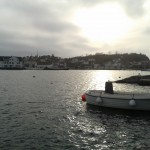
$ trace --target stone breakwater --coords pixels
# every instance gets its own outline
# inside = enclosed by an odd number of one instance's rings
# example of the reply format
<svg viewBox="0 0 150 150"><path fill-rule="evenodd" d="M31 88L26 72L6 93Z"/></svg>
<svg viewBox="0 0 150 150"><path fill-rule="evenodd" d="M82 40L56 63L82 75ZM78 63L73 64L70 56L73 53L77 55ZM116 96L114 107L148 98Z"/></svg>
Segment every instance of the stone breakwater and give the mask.
<svg viewBox="0 0 150 150"><path fill-rule="evenodd" d="M140 76L142 75L135 75L137 76L132 76L121 80L113 81L116 83L123 83L132 84L136 84L144 86L150 86L150 75Z"/></svg>

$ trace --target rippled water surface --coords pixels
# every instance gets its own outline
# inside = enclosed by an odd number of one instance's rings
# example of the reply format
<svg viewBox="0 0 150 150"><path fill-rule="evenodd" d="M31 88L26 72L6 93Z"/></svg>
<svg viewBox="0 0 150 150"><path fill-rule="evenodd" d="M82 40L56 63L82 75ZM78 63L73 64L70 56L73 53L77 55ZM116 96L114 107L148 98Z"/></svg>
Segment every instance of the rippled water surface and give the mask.
<svg viewBox="0 0 150 150"><path fill-rule="evenodd" d="M46 150L50 149L55 150L76 150L80 149L84 150L99 149L103 150L112 149L150 149L150 112L129 112L118 110L105 109L89 107L81 102L81 96L87 89L97 89L104 90L104 82L110 80L112 81L139 74L143 75L149 74L149 72L131 71L78 71L74 70L60 71L31 71L26 70L22 71L6 71L0 70L0 145L0 149L5 150L25 150L29 149L42 150ZM146 92L150 93L149 87L144 87L133 85L114 84L114 90L123 91L131 91L143 93Z"/></svg>

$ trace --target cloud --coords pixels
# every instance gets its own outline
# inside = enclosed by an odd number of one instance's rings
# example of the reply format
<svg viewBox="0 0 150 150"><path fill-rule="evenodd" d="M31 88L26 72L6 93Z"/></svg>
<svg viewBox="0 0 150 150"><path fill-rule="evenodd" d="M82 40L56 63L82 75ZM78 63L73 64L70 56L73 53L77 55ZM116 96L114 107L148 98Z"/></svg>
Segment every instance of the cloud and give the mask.
<svg viewBox="0 0 150 150"><path fill-rule="evenodd" d="M5 51L9 55L12 48L17 52L22 51L23 55L26 48L29 52L37 49L41 49L41 51L47 50L47 53L50 53L54 51L60 51L60 55L64 54L66 49L70 49L70 53L77 48L71 46L73 46L82 47L86 46L88 41L82 37L77 34L81 31L77 27L69 22L66 18L64 13L64 9L61 10L61 4L58 4L58 0L56 3L51 3L48 1L36 1L32 2L28 0L27 1L17 0L12 1L8 0L9 1L1 1L1 7L3 12L0 16L1 21L0 26L1 24L0 33L0 53ZM56 9L57 3L58 5ZM60 7L60 9L57 8Z"/></svg>
<svg viewBox="0 0 150 150"><path fill-rule="evenodd" d="M135 0L137 1L131 0L121 0L120 3L126 11L129 16L132 17L142 17L140 16L144 15L145 11L143 7L144 3L145 5L146 0Z"/></svg>
<svg viewBox="0 0 150 150"><path fill-rule="evenodd" d="M39 54L55 54L64 57L68 57L83 54L89 53L93 53L99 49L105 49L106 47L105 43L99 46L99 48L91 44L89 40L82 36L81 35L81 29L72 23L71 23L70 19L72 14L76 9L93 7L99 4L108 2L112 2L119 3L125 10L129 17L133 18L140 18L144 16L146 12L143 6L147 0L138 0L134 1L128 0L70 0L53 0L55 1L46 0L0 0L0 55L19 55L23 56L25 55L36 54L37 50L39 50ZM140 26L138 29L141 33L139 32L135 34L125 38L123 42L118 43L114 48L120 47L125 44L129 45L129 43L133 45L130 40L134 41L139 43L139 46L141 46L138 40L140 39L135 39L136 36L140 37L141 35L147 39L149 39L148 35L149 35L150 30L147 23L147 26L143 25L143 27ZM148 45L143 39L142 44ZM112 45L108 45L107 48L111 46Z"/></svg>
<svg viewBox="0 0 150 150"><path fill-rule="evenodd" d="M75 0L77 1L71 0L72 3L76 6L88 7L92 7L98 4L113 2L118 3L124 8L127 14L131 17L139 17L143 15L144 15L145 11L143 5L144 7L145 2L147 2L147 0L85 0L87 1L83 0Z"/></svg>

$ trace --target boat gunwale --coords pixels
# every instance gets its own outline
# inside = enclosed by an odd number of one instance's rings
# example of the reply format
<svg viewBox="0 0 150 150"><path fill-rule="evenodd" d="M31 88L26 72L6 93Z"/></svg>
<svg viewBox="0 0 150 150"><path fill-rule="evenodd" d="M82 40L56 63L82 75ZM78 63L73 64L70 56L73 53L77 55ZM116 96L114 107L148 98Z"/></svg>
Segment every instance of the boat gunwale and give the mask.
<svg viewBox="0 0 150 150"><path fill-rule="evenodd" d="M132 96L132 98L119 98L119 97L109 97L109 96L107 97L107 96L101 96L101 95L98 96L98 95L93 95L88 93L85 93L85 95L92 96L93 97L107 98L107 99L116 99L116 100L150 100L150 98L135 98L134 96L137 94L132 94L130 95L129 93L127 96ZM115 93L114 94L119 95L119 94ZM144 96L144 94L140 94ZM112 96L113 94L111 94ZM107 94L107 93L106 94ZM109 94L109 93L108 93ZM121 95L121 94L120 94ZM123 94L122 94L123 95ZM125 95L125 94L124 94Z"/></svg>

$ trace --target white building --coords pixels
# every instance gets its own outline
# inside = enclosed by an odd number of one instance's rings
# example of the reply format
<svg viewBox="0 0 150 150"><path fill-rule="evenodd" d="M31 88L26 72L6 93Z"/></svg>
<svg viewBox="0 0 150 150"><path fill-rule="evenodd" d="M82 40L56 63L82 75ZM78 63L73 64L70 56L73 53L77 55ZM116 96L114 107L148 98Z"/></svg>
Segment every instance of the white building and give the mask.
<svg viewBox="0 0 150 150"><path fill-rule="evenodd" d="M19 69L23 68L23 64L22 57L18 57L10 56L12 57L4 56L0 56L0 68L3 69L12 68Z"/></svg>

